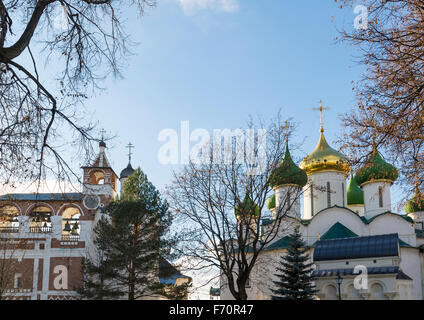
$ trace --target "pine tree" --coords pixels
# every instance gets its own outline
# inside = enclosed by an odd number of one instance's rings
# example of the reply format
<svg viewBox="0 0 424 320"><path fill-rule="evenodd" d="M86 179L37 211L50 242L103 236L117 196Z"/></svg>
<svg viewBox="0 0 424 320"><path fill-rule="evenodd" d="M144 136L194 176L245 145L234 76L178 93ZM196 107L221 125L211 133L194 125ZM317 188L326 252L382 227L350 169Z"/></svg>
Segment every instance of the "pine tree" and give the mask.
<svg viewBox="0 0 424 320"><path fill-rule="evenodd" d="M79 291L85 298L98 299L125 297L130 301L154 294L163 294L165 286L159 282L158 276L160 259L165 256L169 256L172 241L166 237L172 221L167 202L162 200L157 190L141 170L137 169L127 180L124 184L124 188L121 199L110 203L106 209L107 217L100 220L95 229L94 250L98 257L97 261L91 257L83 263L83 286Z"/></svg>
<svg viewBox="0 0 424 320"><path fill-rule="evenodd" d="M311 274L313 263L306 263L309 259L308 249L306 243L303 241L298 225L290 236L290 242L287 254L281 257L280 267L276 267L280 273L274 275L280 279L277 281L273 281L276 288L271 290L275 296L271 296L273 300L312 300L316 292L315 287L312 282L313 278Z"/></svg>

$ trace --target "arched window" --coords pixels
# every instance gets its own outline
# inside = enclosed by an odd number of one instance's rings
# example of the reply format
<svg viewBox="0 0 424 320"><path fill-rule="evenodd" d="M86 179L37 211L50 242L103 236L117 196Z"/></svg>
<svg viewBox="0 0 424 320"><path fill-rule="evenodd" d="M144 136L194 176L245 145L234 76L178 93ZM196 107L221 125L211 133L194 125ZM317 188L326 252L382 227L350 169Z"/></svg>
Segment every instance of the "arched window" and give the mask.
<svg viewBox="0 0 424 320"><path fill-rule="evenodd" d="M347 289L348 296L348 300L362 300L362 298L359 294L359 291L356 289L355 288L353 284L351 284Z"/></svg>
<svg viewBox="0 0 424 320"><path fill-rule="evenodd" d="M381 284L375 283L371 286L371 298L375 300L384 300L384 290Z"/></svg>
<svg viewBox="0 0 424 320"><path fill-rule="evenodd" d="M378 188L379 198L379 206L380 208L383 207L383 189L380 185Z"/></svg>
<svg viewBox="0 0 424 320"><path fill-rule="evenodd" d="M325 294L325 300L336 300L337 298L337 290L335 286L331 285L327 285L324 292Z"/></svg>
<svg viewBox="0 0 424 320"><path fill-rule="evenodd" d="M90 175L91 184L104 184L105 180L105 177L103 172L101 171L93 171Z"/></svg>
<svg viewBox="0 0 424 320"><path fill-rule="evenodd" d="M0 232L3 233L14 233L19 232L19 220L18 222L19 211L17 207L13 205L5 205L0 208Z"/></svg>
<svg viewBox="0 0 424 320"><path fill-rule="evenodd" d="M342 206L345 207L345 187L343 182L341 186L342 188Z"/></svg>
<svg viewBox="0 0 424 320"><path fill-rule="evenodd" d="M30 232L36 233L45 232L47 233L52 231L52 224L51 220L52 212L50 208L46 206L41 205L35 207L30 214Z"/></svg>
<svg viewBox="0 0 424 320"><path fill-rule="evenodd" d="M62 241L78 241L80 234L80 219L81 213L78 208L74 207L68 207L63 211L62 216Z"/></svg>
<svg viewBox="0 0 424 320"><path fill-rule="evenodd" d="M327 182L327 189L326 187L327 193L327 207L330 207L331 205L331 197L330 182Z"/></svg>

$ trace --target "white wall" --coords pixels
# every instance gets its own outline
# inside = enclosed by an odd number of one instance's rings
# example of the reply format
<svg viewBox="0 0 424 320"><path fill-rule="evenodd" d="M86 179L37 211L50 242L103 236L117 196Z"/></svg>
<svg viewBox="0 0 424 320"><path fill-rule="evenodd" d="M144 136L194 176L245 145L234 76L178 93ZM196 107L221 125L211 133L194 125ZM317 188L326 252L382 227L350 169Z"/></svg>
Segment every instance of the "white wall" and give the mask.
<svg viewBox="0 0 424 320"><path fill-rule="evenodd" d="M336 205L343 207L347 207L346 178L344 173L336 171L325 171L321 172L311 173L308 177L308 184L303 188L304 192L303 196L304 200L304 219L309 219L318 212L328 207ZM327 182L330 182L330 203L328 206Z"/></svg>

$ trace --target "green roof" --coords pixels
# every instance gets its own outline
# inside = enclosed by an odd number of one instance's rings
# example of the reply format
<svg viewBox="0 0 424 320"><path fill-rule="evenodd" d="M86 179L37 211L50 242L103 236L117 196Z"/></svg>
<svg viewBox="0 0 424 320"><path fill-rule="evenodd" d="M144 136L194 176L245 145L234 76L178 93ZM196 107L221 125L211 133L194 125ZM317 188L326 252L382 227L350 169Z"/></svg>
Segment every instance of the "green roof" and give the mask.
<svg viewBox="0 0 424 320"><path fill-rule="evenodd" d="M336 239L347 238L358 237L358 235L353 232L342 224L338 222L337 222L323 235L320 238L320 240L325 240Z"/></svg>
<svg viewBox="0 0 424 320"><path fill-rule="evenodd" d="M269 218L265 218L263 219L262 220L262 224L263 226L271 224L274 220Z"/></svg>
<svg viewBox="0 0 424 320"><path fill-rule="evenodd" d="M399 240L399 245L402 247L413 247L404 241L400 239Z"/></svg>
<svg viewBox="0 0 424 320"><path fill-rule="evenodd" d="M421 193L417 192L416 192L412 198L408 201L406 203L404 207L405 212L407 213L411 213L415 212L424 211L424 197Z"/></svg>
<svg viewBox="0 0 424 320"><path fill-rule="evenodd" d="M266 202L268 209L271 209L269 210L276 208L276 197L275 192L269 199L268 197L267 204Z"/></svg>
<svg viewBox="0 0 424 320"><path fill-rule="evenodd" d="M246 195L241 203L235 207L235 214L236 216L243 215L252 215L259 216L261 211L260 207L253 201L252 201L248 195Z"/></svg>
<svg viewBox="0 0 424 320"><path fill-rule="evenodd" d="M424 230L415 229L416 237L420 238L424 238Z"/></svg>
<svg viewBox="0 0 424 320"><path fill-rule="evenodd" d="M367 162L364 166L359 169L355 176L356 184L361 185L366 182L383 179L385 180L389 180L393 182L398 178L398 170L392 165L384 161L380 154L377 150L374 150Z"/></svg>
<svg viewBox="0 0 424 320"><path fill-rule="evenodd" d="M364 203L364 193L363 191L356 182L352 175L347 190L347 204L350 205L363 205Z"/></svg>
<svg viewBox="0 0 424 320"><path fill-rule="evenodd" d="M290 154L289 149L287 143L285 154L283 159L281 163L273 171L270 176L270 184L272 188L277 187L282 185L293 184L297 185L301 187L305 186L307 182L307 177L306 172L299 168L293 161Z"/></svg>
<svg viewBox="0 0 424 320"><path fill-rule="evenodd" d="M291 240L290 236L284 236L284 237L275 242L268 246L267 246L266 250L284 249L287 249L289 246L292 240Z"/></svg>

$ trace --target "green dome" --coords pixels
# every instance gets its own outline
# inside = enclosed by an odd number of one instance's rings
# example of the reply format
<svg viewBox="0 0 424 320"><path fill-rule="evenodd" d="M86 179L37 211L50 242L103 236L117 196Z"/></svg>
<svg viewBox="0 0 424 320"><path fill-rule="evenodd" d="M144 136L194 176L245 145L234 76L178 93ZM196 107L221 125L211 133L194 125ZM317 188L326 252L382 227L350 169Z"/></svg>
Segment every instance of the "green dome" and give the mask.
<svg viewBox="0 0 424 320"><path fill-rule="evenodd" d="M272 209L276 208L276 197L275 193L269 198L268 199L266 204L267 206L267 208L271 210Z"/></svg>
<svg viewBox="0 0 424 320"><path fill-rule="evenodd" d="M360 187L356 182L357 181L353 178L353 174L351 177L350 182L347 189L347 204L350 205L363 205L364 203L364 195L363 191Z"/></svg>
<svg viewBox="0 0 424 320"><path fill-rule="evenodd" d="M284 157L282 161L276 169L271 173L270 178L270 184L272 188L288 184L293 184L297 185L301 187L305 186L307 182L307 177L306 172L299 168L293 161L290 154L289 149L287 143Z"/></svg>
<svg viewBox="0 0 424 320"><path fill-rule="evenodd" d="M419 193L415 193L412 199L406 202L404 209L407 214L415 212L424 211L424 197L423 195Z"/></svg>
<svg viewBox="0 0 424 320"><path fill-rule="evenodd" d="M235 214L237 217L241 214L245 214L259 216L261 211L260 207L255 203L250 198L247 194L240 204L235 207Z"/></svg>
<svg viewBox="0 0 424 320"><path fill-rule="evenodd" d="M393 182L398 178L398 172L396 168L392 165L384 161L379 152L375 150L370 157L365 165L359 169L354 178L357 184L361 185L367 182L375 180L389 180Z"/></svg>

